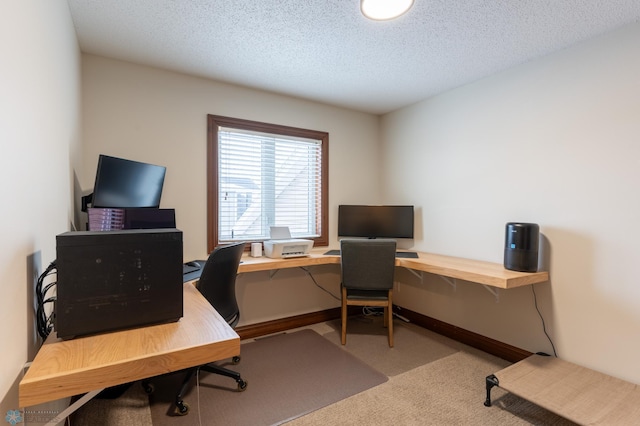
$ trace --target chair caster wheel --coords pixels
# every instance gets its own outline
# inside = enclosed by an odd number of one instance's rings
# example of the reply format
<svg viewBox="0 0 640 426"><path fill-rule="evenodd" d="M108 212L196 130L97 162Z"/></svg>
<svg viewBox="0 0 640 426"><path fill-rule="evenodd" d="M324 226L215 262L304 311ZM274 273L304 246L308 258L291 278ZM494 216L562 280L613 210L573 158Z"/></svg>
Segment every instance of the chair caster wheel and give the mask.
<svg viewBox="0 0 640 426"><path fill-rule="evenodd" d="M237 390L240 392L241 392L245 391L248 385L248 382L245 380L240 379L237 382L238 386Z"/></svg>
<svg viewBox="0 0 640 426"><path fill-rule="evenodd" d="M234 356L232 359L232 363L233 365L237 365L240 362L241 358L240 356Z"/></svg>
<svg viewBox="0 0 640 426"><path fill-rule="evenodd" d="M188 414L190 410L189 404L182 401L178 401L176 404L176 409L175 407L174 413L179 416L184 416Z"/></svg>
<svg viewBox="0 0 640 426"><path fill-rule="evenodd" d="M148 395L152 395L155 390L155 388L153 384L151 383L143 383L142 385L145 393Z"/></svg>

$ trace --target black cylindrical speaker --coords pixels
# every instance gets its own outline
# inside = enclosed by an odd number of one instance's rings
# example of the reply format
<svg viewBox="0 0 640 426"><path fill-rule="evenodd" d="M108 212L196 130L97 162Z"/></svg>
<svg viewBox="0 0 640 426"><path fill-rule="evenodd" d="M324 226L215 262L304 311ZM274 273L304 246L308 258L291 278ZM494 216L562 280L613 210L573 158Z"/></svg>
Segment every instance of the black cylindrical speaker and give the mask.
<svg viewBox="0 0 640 426"><path fill-rule="evenodd" d="M506 269L523 272L536 272L538 263L539 229L539 225L532 223L521 223L511 222L506 224L504 258L504 266Z"/></svg>

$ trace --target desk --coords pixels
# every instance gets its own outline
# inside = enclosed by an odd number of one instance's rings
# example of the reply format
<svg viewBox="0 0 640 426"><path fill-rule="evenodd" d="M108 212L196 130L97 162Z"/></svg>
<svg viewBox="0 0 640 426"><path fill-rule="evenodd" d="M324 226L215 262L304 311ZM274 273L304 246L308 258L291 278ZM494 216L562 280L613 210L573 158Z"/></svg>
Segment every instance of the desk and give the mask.
<svg viewBox="0 0 640 426"><path fill-rule="evenodd" d="M19 403L22 408L91 391L95 395L95 390L156 376L215 361L232 357L240 354L240 338L191 283L184 283L184 314L180 321L78 338L66 341L59 339L52 333L40 349L30 367L19 385ZM71 412L64 411L64 417L71 413Z"/></svg>
<svg viewBox="0 0 640 426"><path fill-rule="evenodd" d="M527 273L508 270L501 264L427 253L418 252L418 258L396 258L396 266L403 267L414 271L431 273L447 278L460 279L481 284L492 287L507 289L549 281L549 275L546 271ZM322 254L328 249L313 249L310 256L286 259L273 259L265 257L255 258L245 255L238 269L239 273L262 271L271 271L281 269L319 265L340 264L340 257Z"/></svg>

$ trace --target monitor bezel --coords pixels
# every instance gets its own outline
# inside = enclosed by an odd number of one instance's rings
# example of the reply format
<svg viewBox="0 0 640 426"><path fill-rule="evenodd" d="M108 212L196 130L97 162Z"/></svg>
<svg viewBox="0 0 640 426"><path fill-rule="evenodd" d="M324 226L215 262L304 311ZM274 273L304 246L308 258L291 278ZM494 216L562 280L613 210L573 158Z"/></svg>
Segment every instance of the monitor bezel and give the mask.
<svg viewBox="0 0 640 426"><path fill-rule="evenodd" d="M159 208L166 174L166 167L127 159L100 154L96 174L91 203L92 207L99 208ZM131 178L128 180L116 174L129 173ZM145 195L140 197L140 193Z"/></svg>

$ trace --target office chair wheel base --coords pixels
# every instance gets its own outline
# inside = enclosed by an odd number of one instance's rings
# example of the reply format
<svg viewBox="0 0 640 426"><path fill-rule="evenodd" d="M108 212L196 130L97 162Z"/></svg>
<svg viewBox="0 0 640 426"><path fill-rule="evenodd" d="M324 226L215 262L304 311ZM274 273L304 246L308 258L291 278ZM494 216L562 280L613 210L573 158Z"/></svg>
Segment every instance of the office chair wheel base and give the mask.
<svg viewBox="0 0 640 426"><path fill-rule="evenodd" d="M150 395L154 393L155 389L154 385L151 383L144 383L142 384L144 392L148 395Z"/></svg>
<svg viewBox="0 0 640 426"><path fill-rule="evenodd" d="M240 356L234 356L232 359L232 363L233 365L237 365L240 362L241 358Z"/></svg>
<svg viewBox="0 0 640 426"><path fill-rule="evenodd" d="M245 391L248 385L248 381L242 379L238 379L240 380L237 380L238 388L236 389L240 392L241 392Z"/></svg>
<svg viewBox="0 0 640 426"><path fill-rule="evenodd" d="M178 401L175 408L174 413L179 416L184 416L188 414L190 410L189 404L182 401Z"/></svg>

